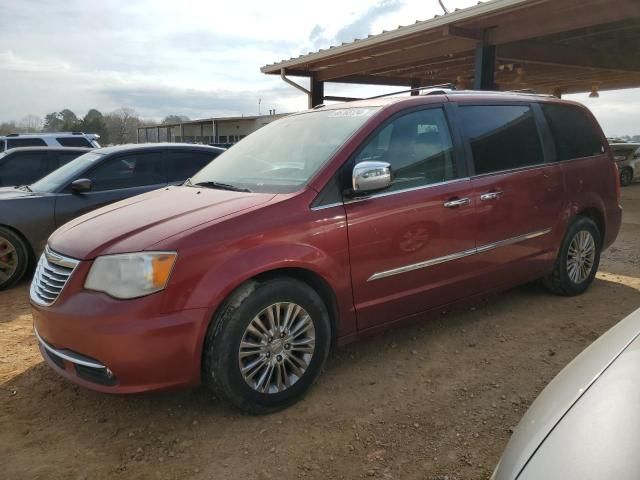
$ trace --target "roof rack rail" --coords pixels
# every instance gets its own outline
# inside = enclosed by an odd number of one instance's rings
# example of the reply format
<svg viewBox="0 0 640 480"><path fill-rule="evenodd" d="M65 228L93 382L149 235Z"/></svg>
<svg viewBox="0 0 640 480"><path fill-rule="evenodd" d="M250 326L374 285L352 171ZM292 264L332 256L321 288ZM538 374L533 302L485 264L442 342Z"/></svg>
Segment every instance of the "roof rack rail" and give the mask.
<svg viewBox="0 0 640 480"><path fill-rule="evenodd" d="M520 93L537 94L537 93L534 89L530 88L526 88L522 89L519 89L509 90L509 92L514 93Z"/></svg>
<svg viewBox="0 0 640 480"><path fill-rule="evenodd" d="M445 93L445 89L452 90L456 90L455 84L451 83L446 83L444 84L439 84L428 86L412 88L407 90L397 91L389 93L366 98L365 100L377 99L406 93L419 92L425 90L437 90L427 94Z"/></svg>
<svg viewBox="0 0 640 480"><path fill-rule="evenodd" d="M5 136L10 137L17 137L21 135L18 133L11 133Z"/></svg>

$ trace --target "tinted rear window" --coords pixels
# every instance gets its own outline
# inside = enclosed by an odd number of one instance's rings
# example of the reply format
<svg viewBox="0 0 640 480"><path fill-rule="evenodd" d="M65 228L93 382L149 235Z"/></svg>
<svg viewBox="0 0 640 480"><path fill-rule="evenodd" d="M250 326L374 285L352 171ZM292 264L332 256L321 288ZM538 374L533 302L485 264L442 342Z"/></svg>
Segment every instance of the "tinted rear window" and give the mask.
<svg viewBox="0 0 640 480"><path fill-rule="evenodd" d="M542 108L555 141L557 161L588 157L601 154L603 150L601 134L596 128L590 118L583 109L571 105L553 104L543 104Z"/></svg>
<svg viewBox="0 0 640 480"><path fill-rule="evenodd" d="M192 176L200 170L216 157L219 156L217 152L174 151L173 151L167 151L165 155L167 159L169 182L181 182Z"/></svg>
<svg viewBox="0 0 640 480"><path fill-rule="evenodd" d="M0 186L10 186L30 184L47 174L51 170L48 164L46 152L20 152L13 154L8 154L6 160L0 163Z"/></svg>
<svg viewBox="0 0 640 480"><path fill-rule="evenodd" d="M52 157L58 159L58 165L60 166L64 165L68 163L72 160L87 152L79 151L71 151L67 152L59 151L54 152L56 153L52 153Z"/></svg>
<svg viewBox="0 0 640 480"><path fill-rule="evenodd" d="M530 107L526 105L502 105L500 106L464 106L459 109L462 126L471 147L476 174L482 174L519 168L544 163L544 156L534 116Z"/></svg>
<svg viewBox="0 0 640 480"><path fill-rule="evenodd" d="M92 147L89 141L85 138L80 136L74 137L60 137L56 139L60 145L67 147Z"/></svg>
<svg viewBox="0 0 640 480"><path fill-rule="evenodd" d="M47 146L46 142L40 138L12 138L7 140L8 149L20 147L43 146Z"/></svg>

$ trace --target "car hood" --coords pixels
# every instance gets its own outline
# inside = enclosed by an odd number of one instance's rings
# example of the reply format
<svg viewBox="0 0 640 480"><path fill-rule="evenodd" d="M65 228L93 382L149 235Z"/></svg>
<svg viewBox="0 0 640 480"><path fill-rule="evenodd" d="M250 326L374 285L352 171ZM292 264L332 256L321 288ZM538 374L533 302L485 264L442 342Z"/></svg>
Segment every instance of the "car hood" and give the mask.
<svg viewBox="0 0 640 480"><path fill-rule="evenodd" d="M51 235L48 243L53 250L68 256L82 260L92 259L99 255L142 251L167 238L196 226L224 218L269 202L276 195L237 192L191 187L169 187L142 194L98 209L75 219L62 226Z"/></svg>
<svg viewBox="0 0 640 480"><path fill-rule="evenodd" d="M640 458L636 455L628 455L627 464L614 460L625 456L630 449L640 450L640 438L637 434L640 417L637 406L640 400L640 308L612 328L579 355L555 377L534 402L521 420L508 444L494 475L495 480L544 478L551 480L570 478L638 478L628 472L620 475L608 475L619 467L640 470ZM629 468L629 462L635 463Z"/></svg>

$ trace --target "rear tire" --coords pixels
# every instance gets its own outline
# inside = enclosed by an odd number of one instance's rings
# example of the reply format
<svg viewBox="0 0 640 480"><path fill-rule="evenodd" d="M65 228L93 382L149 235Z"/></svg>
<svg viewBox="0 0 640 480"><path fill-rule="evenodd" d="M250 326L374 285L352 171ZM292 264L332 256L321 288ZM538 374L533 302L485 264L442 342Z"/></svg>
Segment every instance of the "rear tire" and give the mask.
<svg viewBox="0 0 640 480"><path fill-rule="evenodd" d="M560 249L552 272L543 279L543 283L548 290L555 294L566 296L573 296L581 294L591 285L598 269L602 245L602 236L597 226L589 217L578 217L570 224Z"/></svg>
<svg viewBox="0 0 640 480"><path fill-rule="evenodd" d="M225 302L209 327L203 353L203 381L217 396L239 409L252 414L266 414L282 409L300 400L320 374L329 352L331 341L331 330L327 309L320 297L311 287L300 281L286 277L279 277L268 280L248 282L234 292Z"/></svg>
<svg viewBox="0 0 640 480"><path fill-rule="evenodd" d="M628 186L632 183L633 179L633 172L631 168L627 167L624 167L620 172L620 180L621 186Z"/></svg>
<svg viewBox="0 0 640 480"><path fill-rule="evenodd" d="M13 231L4 227L0 227L0 290L8 289L12 287L24 277L29 265L29 256L27 248L23 240Z"/></svg>

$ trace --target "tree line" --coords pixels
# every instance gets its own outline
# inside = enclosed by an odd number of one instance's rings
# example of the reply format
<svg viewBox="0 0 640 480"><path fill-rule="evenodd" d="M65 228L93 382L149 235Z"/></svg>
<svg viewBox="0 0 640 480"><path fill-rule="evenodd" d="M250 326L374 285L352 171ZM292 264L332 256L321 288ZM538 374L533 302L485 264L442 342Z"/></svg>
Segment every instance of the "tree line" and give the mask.
<svg viewBox="0 0 640 480"><path fill-rule="evenodd" d="M91 109L82 117L77 116L72 110L68 109L49 113L42 118L35 115L28 115L19 121L0 122L0 136L15 133L63 132L70 131L81 131L85 133L92 133L100 135L100 140L101 145L132 143L137 142L137 128L157 124L157 122L140 118L133 108L123 107L103 115L98 109ZM188 120L188 116L169 115L163 119L162 124L176 123Z"/></svg>

